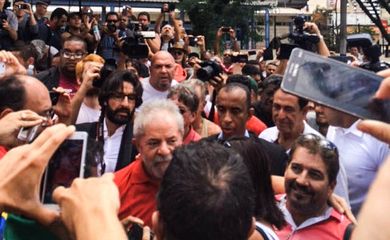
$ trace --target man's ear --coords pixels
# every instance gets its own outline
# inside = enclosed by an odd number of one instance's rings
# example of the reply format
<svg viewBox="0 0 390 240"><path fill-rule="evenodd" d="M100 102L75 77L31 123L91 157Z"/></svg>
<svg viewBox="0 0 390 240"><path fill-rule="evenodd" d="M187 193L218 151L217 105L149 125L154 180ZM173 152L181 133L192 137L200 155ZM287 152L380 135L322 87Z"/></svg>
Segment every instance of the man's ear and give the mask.
<svg viewBox="0 0 390 240"><path fill-rule="evenodd" d="M160 218L159 211L154 211L152 217L152 229L157 239L158 240L163 240L164 238L164 232L163 225Z"/></svg>
<svg viewBox="0 0 390 240"><path fill-rule="evenodd" d="M13 110L9 108L5 108L1 113L0 111L0 119L7 115L8 114L15 111L13 111Z"/></svg>

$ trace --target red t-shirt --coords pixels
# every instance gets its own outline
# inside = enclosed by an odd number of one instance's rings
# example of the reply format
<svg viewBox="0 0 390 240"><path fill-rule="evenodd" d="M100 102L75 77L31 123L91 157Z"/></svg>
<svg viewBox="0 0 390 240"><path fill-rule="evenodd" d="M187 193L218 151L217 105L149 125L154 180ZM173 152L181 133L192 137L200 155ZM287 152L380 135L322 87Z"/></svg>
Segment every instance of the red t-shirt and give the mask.
<svg viewBox="0 0 390 240"><path fill-rule="evenodd" d="M183 143L184 145L188 144L192 142L196 142L200 140L201 138L201 136L191 127L190 131L189 132L185 138L184 137Z"/></svg>
<svg viewBox="0 0 390 240"><path fill-rule="evenodd" d="M77 92L78 88L79 90L79 85L77 83L75 79L72 79L68 78L62 74L60 74L59 85L59 87L61 87L65 89L71 89L73 93Z"/></svg>
<svg viewBox="0 0 390 240"><path fill-rule="evenodd" d="M5 147L1 146L0 147L0 159L2 159L7 152L7 149Z"/></svg>
<svg viewBox="0 0 390 240"><path fill-rule="evenodd" d="M156 201L157 193L159 188L160 182L152 179L148 176L143 167L142 160L138 156L135 161L126 167L116 172L115 175L114 181L119 190L120 196L120 203L119 218L122 219L130 215L142 219L147 226L152 227L152 215L156 208Z"/></svg>

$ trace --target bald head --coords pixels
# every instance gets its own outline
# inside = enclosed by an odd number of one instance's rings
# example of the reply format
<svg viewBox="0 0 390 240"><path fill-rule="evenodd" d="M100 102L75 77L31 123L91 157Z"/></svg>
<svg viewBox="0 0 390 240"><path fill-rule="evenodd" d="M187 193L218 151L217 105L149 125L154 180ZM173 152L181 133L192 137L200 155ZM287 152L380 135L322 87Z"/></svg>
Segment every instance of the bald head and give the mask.
<svg viewBox="0 0 390 240"><path fill-rule="evenodd" d="M50 98L49 92L45 85L37 79L33 77L25 75L18 75L17 78L19 78L23 84L25 88L26 93L26 97L23 109L28 109L33 111L39 114L40 115L45 116L45 112L51 109L52 105Z"/></svg>
<svg viewBox="0 0 390 240"><path fill-rule="evenodd" d="M151 61L150 76L150 83L154 89L155 88L158 91L164 92L169 90L171 85L176 68L176 64L174 59L170 53L165 51L158 51L153 57Z"/></svg>

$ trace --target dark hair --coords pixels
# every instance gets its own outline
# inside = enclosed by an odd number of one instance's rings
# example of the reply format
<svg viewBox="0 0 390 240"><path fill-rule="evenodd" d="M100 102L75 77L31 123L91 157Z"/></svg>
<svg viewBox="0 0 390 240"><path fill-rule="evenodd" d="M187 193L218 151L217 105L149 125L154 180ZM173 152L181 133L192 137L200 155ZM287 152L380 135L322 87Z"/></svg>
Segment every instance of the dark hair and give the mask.
<svg viewBox="0 0 390 240"><path fill-rule="evenodd" d="M245 105L246 103L246 108L249 114L250 104L251 106L251 97L249 89L247 86L241 83L235 82L228 82L225 86L220 89L220 91L230 92L238 88L239 89L243 89L241 90L245 91L246 100ZM249 79L248 80L249 82Z"/></svg>
<svg viewBox="0 0 390 240"><path fill-rule="evenodd" d="M139 13L137 17L137 20L141 15L142 17L142 15L147 17L147 18L150 23L150 14L148 12L144 11L143 11Z"/></svg>
<svg viewBox="0 0 390 240"><path fill-rule="evenodd" d="M4 111L6 108L10 108L14 111L18 111L23 109L26 101L26 90L23 81L20 80L20 75L15 75L17 76L11 76L0 79L0 112Z"/></svg>
<svg viewBox="0 0 390 240"><path fill-rule="evenodd" d="M106 15L106 21L108 17L108 16L113 15L115 15L119 20L119 16L117 12L108 12Z"/></svg>
<svg viewBox="0 0 390 240"><path fill-rule="evenodd" d="M68 12L63 8L57 8L51 13L50 20L53 20L55 18L59 19L63 16L66 15L64 16L68 17Z"/></svg>
<svg viewBox="0 0 390 240"><path fill-rule="evenodd" d="M249 64L245 64L242 69L242 71L241 69L243 75L256 75L261 74L260 71L259 67L256 65Z"/></svg>
<svg viewBox="0 0 390 240"><path fill-rule="evenodd" d="M246 168L240 155L231 150L216 143L202 141L176 149L173 154L173 158L161 182L157 205L166 235L166 239L209 240L221 239L228 240L247 240L252 222L254 201L253 196L253 188Z"/></svg>
<svg viewBox="0 0 390 240"><path fill-rule="evenodd" d="M27 44L29 45L25 45L20 48L19 53L20 57L25 61L26 61L31 57L32 57L37 61L39 55L34 45L32 44Z"/></svg>
<svg viewBox="0 0 390 240"><path fill-rule="evenodd" d="M172 87L171 88L169 92L167 97L168 99L176 95L177 95L178 99L178 101L184 104L192 113L196 113L198 109L199 103L199 99L195 93L189 88L185 86L179 84Z"/></svg>
<svg viewBox="0 0 390 240"><path fill-rule="evenodd" d="M295 152L298 147L302 147L308 150L312 154L319 154L327 169L328 178L330 183L336 182L337 175L339 170L339 156L337 148L333 143L319 136L312 134L306 134L299 136L293 144L290 151L289 156L288 163L289 165Z"/></svg>
<svg viewBox="0 0 390 240"><path fill-rule="evenodd" d="M86 52L87 50L87 45L86 41L78 36L74 35L71 35L62 42L62 49L64 46L65 42L67 42L74 41L83 43L84 49Z"/></svg>
<svg viewBox="0 0 390 240"><path fill-rule="evenodd" d="M139 107L142 103L142 97L143 89L141 84L136 74L131 71L127 70L119 70L121 71L116 71L111 74L104 82L100 90L99 98L99 102L102 108L103 108L110 95L114 92L123 87L123 82L128 82L132 84L134 89L134 91L137 97L136 100L136 107Z"/></svg>
<svg viewBox="0 0 390 240"><path fill-rule="evenodd" d="M281 84L281 83L283 79L283 76L278 74L273 74L264 79L262 86L263 88L267 88L270 85L274 85L278 87L279 89Z"/></svg>
<svg viewBox="0 0 390 240"><path fill-rule="evenodd" d="M228 140L229 145L241 155L248 170L254 187L255 205L255 216L257 220L263 220L271 224L280 229L285 223L283 214L280 210L276 203L272 186L271 177L270 162L271 160L265 150L260 146L257 138L239 138Z"/></svg>

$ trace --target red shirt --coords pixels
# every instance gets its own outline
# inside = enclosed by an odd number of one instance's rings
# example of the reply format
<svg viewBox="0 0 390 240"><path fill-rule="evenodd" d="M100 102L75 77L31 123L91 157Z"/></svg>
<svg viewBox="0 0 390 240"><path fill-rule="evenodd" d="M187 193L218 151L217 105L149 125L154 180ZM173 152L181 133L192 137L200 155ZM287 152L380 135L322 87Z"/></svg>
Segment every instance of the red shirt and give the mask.
<svg viewBox="0 0 390 240"><path fill-rule="evenodd" d="M76 79L67 78L67 77L62 74L60 74L59 85L59 87L61 87L65 89L71 89L73 93L77 92L79 86L76 81Z"/></svg>
<svg viewBox="0 0 390 240"><path fill-rule="evenodd" d="M130 215L142 219L147 226L152 227L152 215L156 208L156 198L160 182L152 179L148 176L143 167L142 160L138 156L135 161L126 167L116 172L115 175L114 181L118 188L119 189L121 206L119 212L119 218L122 219Z"/></svg>
<svg viewBox="0 0 390 240"><path fill-rule="evenodd" d="M7 152L7 149L5 147L1 146L0 147L0 159L2 159Z"/></svg>
<svg viewBox="0 0 390 240"><path fill-rule="evenodd" d="M191 127L189 132L185 138L184 137L183 144L185 145L190 143L193 142L199 141L201 138L201 136Z"/></svg>

